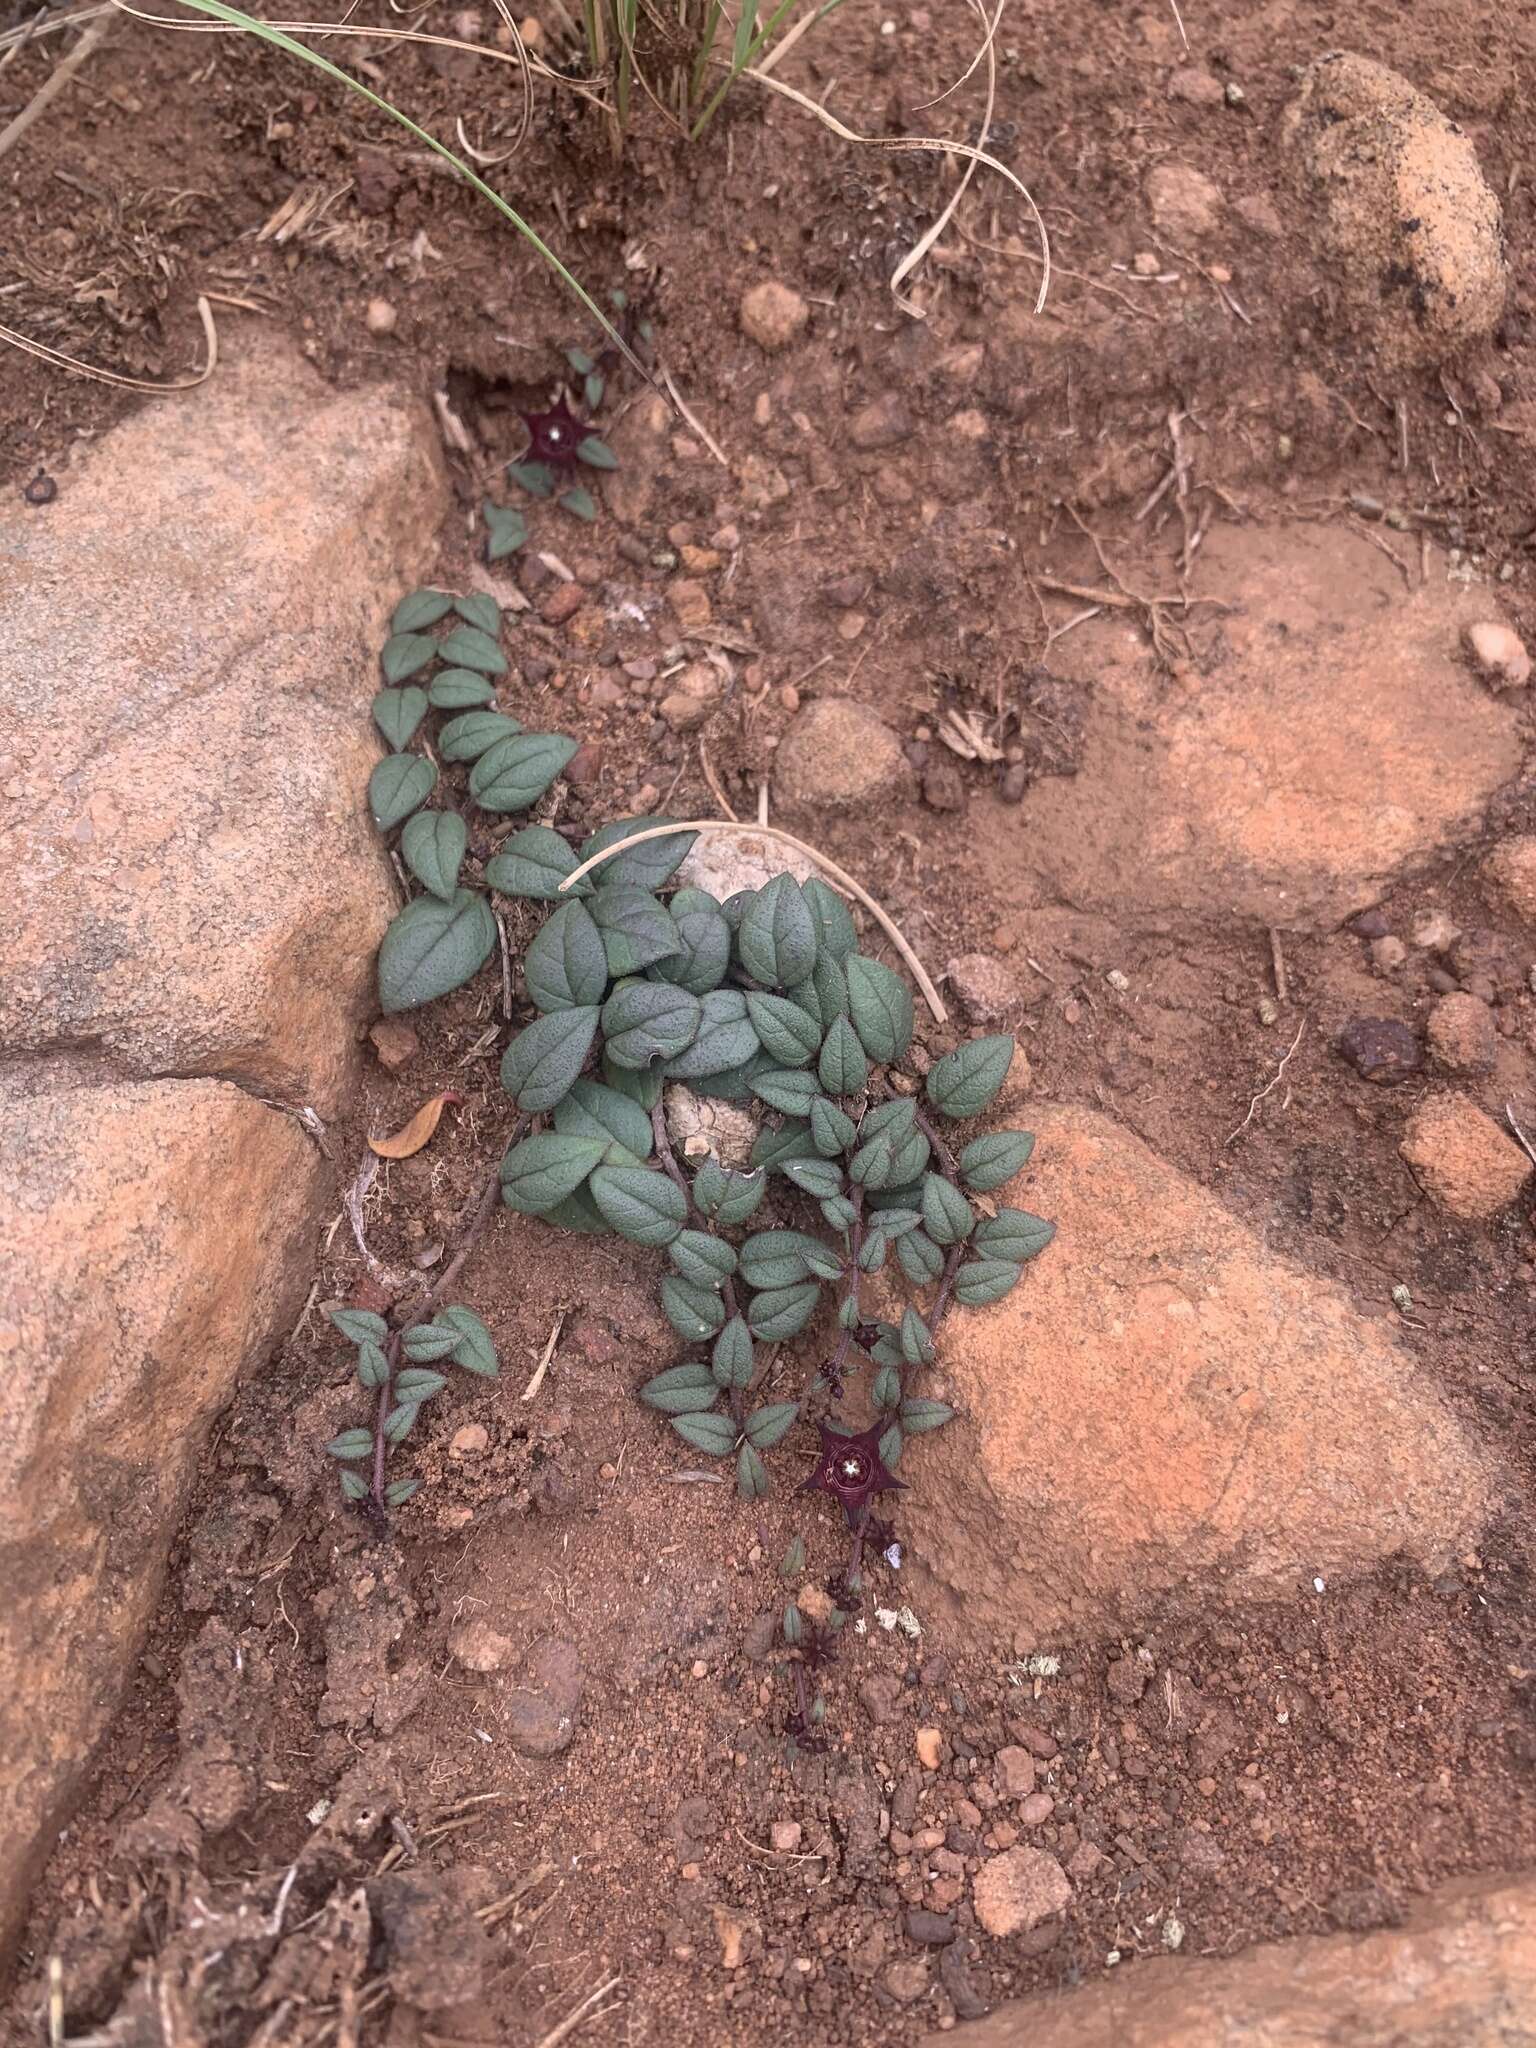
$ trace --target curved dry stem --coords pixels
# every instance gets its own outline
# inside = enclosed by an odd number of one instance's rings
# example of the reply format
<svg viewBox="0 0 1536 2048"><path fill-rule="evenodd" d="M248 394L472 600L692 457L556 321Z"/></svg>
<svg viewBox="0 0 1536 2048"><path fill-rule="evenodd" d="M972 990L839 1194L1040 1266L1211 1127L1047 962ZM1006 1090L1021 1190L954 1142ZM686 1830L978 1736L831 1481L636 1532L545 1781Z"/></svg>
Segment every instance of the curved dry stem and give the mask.
<svg viewBox="0 0 1536 2048"><path fill-rule="evenodd" d="M32 339L4 326L0 326L0 340L18 348L55 368L63 368L105 384L150 395L170 395L191 390L206 382L216 367L218 359L217 333L208 299L200 295L196 302L206 341L206 361L201 369L185 377L158 382L96 367Z"/></svg>
<svg viewBox="0 0 1536 2048"><path fill-rule="evenodd" d="M1020 194L1029 209L1041 247L1042 277L1034 311L1043 312L1047 300L1052 266L1049 238L1042 216L1028 188L1008 167L986 152L964 142L930 137L881 137L865 135L849 128L807 95L756 67L748 67L741 75L752 78L806 110L841 139L858 145L898 152L931 152L972 159L998 174Z"/></svg>
<svg viewBox="0 0 1536 2048"><path fill-rule="evenodd" d="M917 317L926 317L924 310L901 296L900 285L918 267L946 230L976 172L977 159L968 161L956 189L939 215L890 277L890 289L903 309ZM996 96L996 63L993 48L993 37L1006 0L997 0L996 14L989 23L984 0L968 0L980 17L986 33L979 57L985 59L987 76L986 95L978 146L984 151L990 136Z"/></svg>
<svg viewBox="0 0 1536 2048"><path fill-rule="evenodd" d="M967 82L981 62L990 56L1006 0L1001 0L990 23L986 23L985 12L978 8L986 25L986 36L966 69L951 85L929 102L920 103L912 111L921 112L941 104Z"/></svg>
<svg viewBox="0 0 1536 2048"><path fill-rule="evenodd" d="M545 62L528 52L519 35L514 52L423 30L391 27L378 24L300 20L258 20L255 31L242 21L213 20L195 21L158 15L132 4L132 0L110 0L116 10L155 26L195 35L245 34L269 30L287 38L341 36L432 45L460 51L523 71L527 112L531 120L531 74L576 93L604 112L613 111L594 81L578 79L553 71Z"/></svg>
<svg viewBox="0 0 1536 2048"><path fill-rule="evenodd" d="M912 947L888 913L857 881L816 847L782 829L757 823L729 823L715 818L659 825L631 835L589 857L559 883L558 894L565 894L586 874L621 851L680 832L724 834L729 836L766 837L794 848L818 865L839 888L854 898L875 918L906 964L937 1023L946 1023L948 1014L937 989Z"/></svg>

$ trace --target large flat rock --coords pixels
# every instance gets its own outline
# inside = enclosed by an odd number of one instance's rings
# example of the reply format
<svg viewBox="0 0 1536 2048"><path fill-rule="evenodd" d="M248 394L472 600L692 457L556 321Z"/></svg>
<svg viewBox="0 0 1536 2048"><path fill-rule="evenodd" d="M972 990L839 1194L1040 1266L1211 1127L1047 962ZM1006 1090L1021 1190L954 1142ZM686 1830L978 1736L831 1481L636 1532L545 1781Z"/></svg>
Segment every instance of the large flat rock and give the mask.
<svg viewBox="0 0 1536 2048"><path fill-rule="evenodd" d="M387 868L367 818L364 786L380 746L368 723L384 616L393 600L427 568L446 500L431 422L418 406L375 393L332 394L295 355L264 345L227 364L199 392L148 408L112 432L64 477L58 501L38 511L13 499L0 519L0 673L8 716L0 747L0 860L7 886L7 972L0 986L0 1047L8 1054L105 1053L121 1075L220 1073L268 1093L332 1106L351 1033L370 999L367 965L395 904Z"/></svg>
<svg viewBox="0 0 1536 2048"><path fill-rule="evenodd" d="M290 1325L309 1278L332 1175L297 1122L265 1099L332 1111L373 999L373 956L396 899L367 811L366 780L381 747L368 722L386 611L430 567L446 496L431 418L415 403L373 393L335 394L286 349L264 343L225 363L203 389L147 407L86 452L46 509L11 500L0 513L0 861L8 910L0 1019L0 1788L0 1952L22 1914L25 1888L65 1814L135 1658L212 1416Z"/></svg>
<svg viewBox="0 0 1536 2048"><path fill-rule="evenodd" d="M941 1365L963 1419L911 1446L914 1486L900 1513L912 1558L976 1625L1039 1639L1131 1626L1171 1607L1205 1609L1222 1598L1298 1592L1401 1551L1433 1568L1475 1527L1489 1500L1490 1464L1383 1324L1358 1314L1339 1288L1280 1259L1201 1188L1107 1117L1084 1109L1036 1106L1028 1118L1038 1137L1031 1168L996 1200L1056 1219L1059 1234L1010 1294L988 1309L957 1309L944 1324Z"/></svg>
<svg viewBox="0 0 1536 2048"><path fill-rule="evenodd" d="M328 1183L297 1121L267 1109L225 1082L195 1081L85 1087L8 1103L0 1119L0 1525L0 1897L0 1948L24 1908L26 1891L110 1718L158 1594L163 1562L207 1430L246 1360L262 1355L293 1324L303 1297Z"/></svg>
<svg viewBox="0 0 1536 2048"><path fill-rule="evenodd" d="M1015 814L1016 846L1006 855L1077 907L1119 912L1128 907L1226 917L1234 913L1289 927L1338 920L1374 901L1389 881L1474 827L1491 795L1520 768L1518 713L1471 677L1458 651L1462 626L1497 614L1490 594L1447 581L1439 553L1426 586L1409 592L1397 567L1370 543L1340 524L1213 528L1198 558L1191 589L1230 608L1192 613L1203 658L1178 680L1158 670L1143 633L1118 614L1091 622L1062 640L1051 664L1092 684L1083 769L1075 778L1042 780ZM1406 559L1412 536L1387 535Z"/></svg>
<svg viewBox="0 0 1536 2048"><path fill-rule="evenodd" d="M1365 1935L1314 1936L1257 1946L1229 1959L1139 1959L1092 1984L1011 2002L963 2032L967 2048L1536 2048L1536 1888L1528 1880L1498 1879L1481 1884L1448 1886L1423 1903L1404 1926ZM955 2040L954 2034L933 2034L924 2048Z"/></svg>

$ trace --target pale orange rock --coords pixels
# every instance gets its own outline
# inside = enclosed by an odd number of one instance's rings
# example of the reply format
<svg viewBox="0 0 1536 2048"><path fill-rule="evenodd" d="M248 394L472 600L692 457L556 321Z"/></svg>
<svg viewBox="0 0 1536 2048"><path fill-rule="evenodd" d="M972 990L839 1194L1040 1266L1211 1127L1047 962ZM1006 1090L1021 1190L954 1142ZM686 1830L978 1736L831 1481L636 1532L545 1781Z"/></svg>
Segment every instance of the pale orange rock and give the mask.
<svg viewBox="0 0 1536 2048"><path fill-rule="evenodd" d="M1003 2006L965 2029L966 2048L1159 2048L1452 2048L1509 2048L1531 2038L1530 2016L1536 2012L1536 1884L1498 1880L1480 1885L1452 1884L1419 1905L1404 1926L1364 1935L1310 1936L1252 1947L1232 1958L1146 1958L1071 1990L1044 1992ZM925 2036L925 2048L953 2042L954 2034Z"/></svg>
<svg viewBox="0 0 1536 2048"><path fill-rule="evenodd" d="M1519 1196L1534 1169L1526 1154L1508 1133L1466 1096L1455 1093L1430 1097L1413 1111L1399 1150L1430 1198L1449 1213L1464 1221L1490 1221Z"/></svg>
<svg viewBox="0 0 1536 2048"><path fill-rule="evenodd" d="M1476 1524L1488 1503L1494 1467L1383 1324L1358 1314L1340 1288L1279 1258L1210 1195L1104 1114L1034 1102L1026 1119L1038 1138L1029 1168L991 1199L1053 1219L1058 1234L999 1303L952 1314L944 1329L945 1392L961 1419L910 1444L912 1490L902 1501L910 1567L971 1624L1040 1641L1065 1628L1114 1630L1156 1610L1208 1611L1213 1601L1282 1593L1370 1566L1400 1550L1434 1568Z"/></svg>

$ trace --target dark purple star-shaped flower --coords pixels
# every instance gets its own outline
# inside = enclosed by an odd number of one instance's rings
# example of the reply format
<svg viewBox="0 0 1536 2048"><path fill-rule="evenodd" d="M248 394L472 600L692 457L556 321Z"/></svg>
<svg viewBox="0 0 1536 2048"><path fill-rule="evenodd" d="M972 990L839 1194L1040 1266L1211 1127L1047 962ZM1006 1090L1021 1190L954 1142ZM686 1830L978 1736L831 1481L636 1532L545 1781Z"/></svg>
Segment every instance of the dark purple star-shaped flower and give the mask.
<svg viewBox="0 0 1536 2048"><path fill-rule="evenodd" d="M895 1479L880 1458L879 1443L890 1423L878 1422L856 1435L841 1435L822 1423L817 1424L821 1447L815 1468L800 1490L825 1492L841 1504L850 1530L858 1528L874 1496L892 1490L903 1490L903 1483Z"/></svg>
<svg viewBox="0 0 1536 2048"><path fill-rule="evenodd" d="M522 460L563 468L573 466L578 460L577 451L580 444L591 432L590 427L571 412L566 395L562 394L548 411L524 413L520 415L529 432L529 445Z"/></svg>

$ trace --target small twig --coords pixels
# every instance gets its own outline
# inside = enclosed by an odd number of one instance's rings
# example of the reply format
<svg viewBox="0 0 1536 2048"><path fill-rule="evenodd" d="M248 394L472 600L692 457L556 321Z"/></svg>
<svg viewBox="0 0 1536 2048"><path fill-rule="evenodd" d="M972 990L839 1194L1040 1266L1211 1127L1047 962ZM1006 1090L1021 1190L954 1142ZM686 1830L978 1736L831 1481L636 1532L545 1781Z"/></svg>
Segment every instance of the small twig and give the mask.
<svg viewBox="0 0 1536 2048"><path fill-rule="evenodd" d="M1405 474L1409 468L1409 427L1408 408L1405 400L1400 396L1394 399L1393 407L1398 439L1398 466Z"/></svg>
<svg viewBox="0 0 1536 2048"><path fill-rule="evenodd" d="M0 326L0 341L7 342L53 367L65 369L98 382L155 396L176 394L197 388L211 376L218 363L218 336L207 297L200 295L196 302L205 337L206 359L203 367L187 376L156 382L93 366L4 326Z"/></svg>
<svg viewBox="0 0 1536 2048"><path fill-rule="evenodd" d="M739 818L719 782L704 741L699 741L699 754L701 770L708 787L730 823L740 823Z"/></svg>
<svg viewBox="0 0 1536 2048"><path fill-rule="evenodd" d="M1181 432L1184 414L1177 409L1172 409L1167 416L1167 426L1172 446L1177 500L1183 534L1183 546L1180 563L1180 575L1187 578L1193 553L1198 543L1192 526L1189 499L1189 463Z"/></svg>
<svg viewBox="0 0 1536 2048"><path fill-rule="evenodd" d="M73 49L64 56L30 101L0 133L0 159L17 143L36 119L66 87L108 33L113 17L103 16L91 21Z"/></svg>
<svg viewBox="0 0 1536 2048"><path fill-rule="evenodd" d="M1230 1147L1254 1119L1259 1104L1271 1094L1283 1077L1288 1064L1298 1047L1305 1028L1306 1019L1303 1015L1291 1044L1281 1058L1269 1082L1253 1096L1242 1124L1225 1141L1224 1149Z"/></svg>
<svg viewBox="0 0 1536 2048"><path fill-rule="evenodd" d="M1536 1152L1516 1118L1511 1104L1506 1101L1505 1110L1506 1118L1515 1136L1529 1158L1536 1164Z"/></svg>
<svg viewBox="0 0 1536 2048"><path fill-rule="evenodd" d="M563 895L588 872L623 848L633 848L651 840L680 831L748 836L766 836L792 847L816 863L844 891L852 896L874 917L904 960L936 1021L946 1023L949 1016L933 982L915 952L888 913L848 873L813 846L791 834L765 824L728 823L713 819L695 819L672 825L661 825L631 836L589 857L560 882L557 892Z"/></svg>
<svg viewBox="0 0 1536 2048"><path fill-rule="evenodd" d="M622 1978L616 1974L597 1987L562 2021L542 2038L537 2048L558 2048L558 2044L566 2040L586 2018L603 2016L592 2012L592 2007L618 1987ZM604 2007L604 2014L614 2008Z"/></svg>
<svg viewBox="0 0 1536 2048"><path fill-rule="evenodd" d="M1185 56L1190 55L1190 46L1177 0L1168 0L1178 31Z"/></svg>
<svg viewBox="0 0 1536 2048"><path fill-rule="evenodd" d="M1047 628L1046 650L1079 626L1100 615L1102 607L1094 604L1076 613L1059 627Z"/></svg>
<svg viewBox="0 0 1536 2048"><path fill-rule="evenodd" d="M543 1351L535 1370L520 1398L525 1402L533 1400L539 1392L550 1364L568 1312L563 1307L558 1313Z"/></svg>
<svg viewBox="0 0 1536 2048"><path fill-rule="evenodd" d="M1133 524L1142 523L1156 507L1178 478L1178 469L1176 464L1169 468L1161 480L1144 502L1133 518Z"/></svg>
<svg viewBox="0 0 1536 2048"><path fill-rule="evenodd" d="M1285 963L1278 931L1271 927L1268 934L1271 950L1271 958L1277 1001L1284 1006L1288 1001L1288 983Z"/></svg>
<svg viewBox="0 0 1536 2048"><path fill-rule="evenodd" d="M713 437L690 409L679 393L670 372L663 367L661 375L668 392L680 415L697 435L713 458L723 467L730 469L729 460Z"/></svg>

